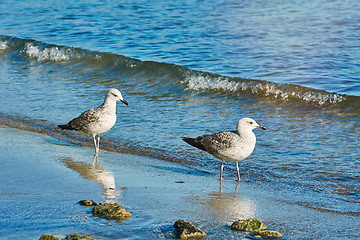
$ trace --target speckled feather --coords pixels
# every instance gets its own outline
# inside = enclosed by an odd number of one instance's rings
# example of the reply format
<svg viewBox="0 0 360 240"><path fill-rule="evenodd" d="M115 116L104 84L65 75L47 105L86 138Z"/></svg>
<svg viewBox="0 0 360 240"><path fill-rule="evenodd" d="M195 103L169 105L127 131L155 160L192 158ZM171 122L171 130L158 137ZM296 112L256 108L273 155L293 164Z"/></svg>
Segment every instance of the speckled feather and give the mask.
<svg viewBox="0 0 360 240"><path fill-rule="evenodd" d="M102 105L98 107L93 109L90 109L84 112L78 117L70 121L67 125L73 130L81 131L83 132L87 132L88 130L88 126L91 124L98 124L102 121L99 121L105 117L103 116L109 115L110 117L111 113Z"/></svg>
<svg viewBox="0 0 360 240"><path fill-rule="evenodd" d="M227 149L231 147L234 143L234 139L238 138L240 137L236 134L231 132L224 131L226 132L219 132L209 135L204 135L197 138L196 141L198 141L203 145L207 152L211 154L215 153L217 151Z"/></svg>

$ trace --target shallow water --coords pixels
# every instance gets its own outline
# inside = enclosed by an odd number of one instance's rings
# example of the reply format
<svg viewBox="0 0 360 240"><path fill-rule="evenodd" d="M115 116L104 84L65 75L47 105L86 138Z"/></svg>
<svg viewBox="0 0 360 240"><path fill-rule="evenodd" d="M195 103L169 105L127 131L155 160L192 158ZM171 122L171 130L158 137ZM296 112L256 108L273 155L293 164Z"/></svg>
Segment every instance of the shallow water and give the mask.
<svg viewBox="0 0 360 240"><path fill-rule="evenodd" d="M56 1L36 2L19 1L18 4L1 3L0 78L1 123L14 127L42 132L61 140L91 146L90 138L80 134L63 132L56 129L56 125L64 124L85 110L100 105L107 89L115 87L121 90L129 106L117 105L118 121L112 130L102 136L102 147L116 151L147 155L174 162L192 170L211 173L216 179L219 169L219 162L208 155L190 147L181 141L182 136L193 136L223 130L235 130L236 123L241 117L250 116L269 129L266 131L255 130L258 146L249 158L239 164L243 181L266 184L279 193L280 200L342 215L359 215L360 122L359 37L359 6L357 1L297 1L264 3L260 0L240 3L212 1L160 2L154 3L131 1L121 4L95 1L70 4ZM234 164L226 163L225 179L235 179Z"/></svg>
<svg viewBox="0 0 360 240"><path fill-rule="evenodd" d="M97 239L174 239L173 224L177 219L185 219L194 223L210 235L205 239L254 239L250 233L230 230L230 225L235 220L254 217L261 219L268 228L280 231L284 235L284 239L328 239L330 235L332 239L358 238L358 216L354 216L320 211L284 200L286 191L273 191L269 183L243 182L238 185L235 180L225 180L220 189L218 180L214 174L190 169L175 163L132 154L124 154L102 151L99 166L91 166L92 149L66 143L45 135L3 127L0 132L7 140L0 139L0 147L4 149L0 179L0 201L2 205L0 219L0 239L38 239L43 233L50 233L59 237L64 237L71 233L87 234ZM83 199L91 199L97 202L118 202L132 213L131 219L122 222L110 221L92 216L90 207L80 206L77 202Z"/></svg>

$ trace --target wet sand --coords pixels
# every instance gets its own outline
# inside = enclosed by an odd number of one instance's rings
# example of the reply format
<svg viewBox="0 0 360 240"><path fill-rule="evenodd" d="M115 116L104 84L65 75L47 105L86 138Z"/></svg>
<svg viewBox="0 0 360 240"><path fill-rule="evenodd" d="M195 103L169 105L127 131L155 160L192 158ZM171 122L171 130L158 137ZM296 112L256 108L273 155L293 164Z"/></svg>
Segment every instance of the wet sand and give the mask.
<svg viewBox="0 0 360 240"><path fill-rule="evenodd" d="M4 127L0 127L1 166L0 171L0 201L1 205L0 224L0 239L37 239L45 233L63 237L73 233L89 235L97 239L144 239L173 238L171 232L173 223L179 219L190 221L210 235L206 239L248 239L249 235L244 232L234 232L229 227L234 220L256 217L265 223L269 229L279 231L284 234L284 239L313 238L356 238L355 233L358 226L358 216L350 216L320 211L285 201L286 197L280 195L265 184L246 182L246 178L238 185L234 178L227 176L220 189L218 175L187 168L179 163L174 163L143 156L110 152L100 150L99 166L92 166L93 149L56 140L46 135ZM96 202L117 202L132 213L132 218L121 223L91 216L91 208L80 206L77 202L85 199L90 199Z"/></svg>

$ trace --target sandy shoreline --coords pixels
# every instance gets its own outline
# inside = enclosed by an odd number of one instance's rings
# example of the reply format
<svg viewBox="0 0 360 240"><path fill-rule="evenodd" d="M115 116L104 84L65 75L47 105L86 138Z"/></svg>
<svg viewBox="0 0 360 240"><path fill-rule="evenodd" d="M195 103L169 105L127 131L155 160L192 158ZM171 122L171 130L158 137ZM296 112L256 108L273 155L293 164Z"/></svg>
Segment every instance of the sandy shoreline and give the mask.
<svg viewBox="0 0 360 240"><path fill-rule="evenodd" d="M358 217L321 212L279 200L276 193L258 184L241 182L238 187L234 179L228 179L223 182L221 192L217 175L186 168L179 164L142 156L102 151L100 152L98 168L91 168L93 149L62 142L45 135L4 127L0 127L1 136L0 145L2 152L0 183L1 196L0 201L2 205L0 219L0 239L38 239L44 233L64 237L72 233L86 234L98 239L144 239L171 238L171 226L178 218L190 221L210 234L207 239L236 239L248 237L247 233L231 231L230 224L235 220L255 217L263 221L270 229L283 232L285 239L297 238L301 236L321 238L346 236L351 237L357 226ZM117 202L133 214L131 219L121 223L93 217L90 212L90 208L79 206L77 202L84 199L89 199L99 202Z"/></svg>

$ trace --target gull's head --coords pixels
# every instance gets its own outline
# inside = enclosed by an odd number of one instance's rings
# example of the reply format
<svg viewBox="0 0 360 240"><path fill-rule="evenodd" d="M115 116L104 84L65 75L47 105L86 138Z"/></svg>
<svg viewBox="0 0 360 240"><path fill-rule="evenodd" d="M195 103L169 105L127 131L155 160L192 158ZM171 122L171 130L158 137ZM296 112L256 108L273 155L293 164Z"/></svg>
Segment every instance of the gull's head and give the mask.
<svg viewBox="0 0 360 240"><path fill-rule="evenodd" d="M266 127L263 126L259 124L254 120L250 118L244 118L240 119L237 125L238 132L239 130L240 129L247 129L252 130L256 128L263 129L261 130L266 130Z"/></svg>
<svg viewBox="0 0 360 240"><path fill-rule="evenodd" d="M112 89L110 89L107 93L106 98L109 99L113 100L114 101L120 101L124 103L126 105L128 105L128 103L122 96L121 92L118 90L114 88Z"/></svg>

